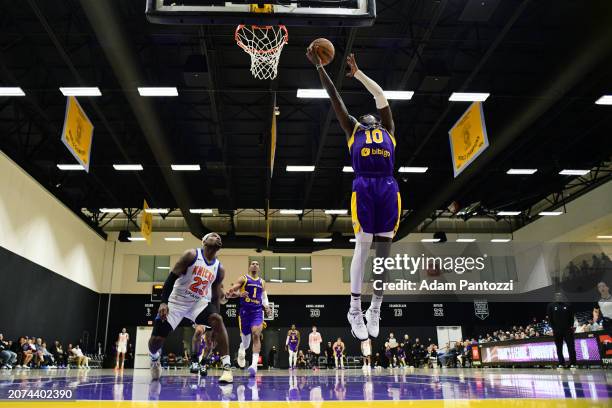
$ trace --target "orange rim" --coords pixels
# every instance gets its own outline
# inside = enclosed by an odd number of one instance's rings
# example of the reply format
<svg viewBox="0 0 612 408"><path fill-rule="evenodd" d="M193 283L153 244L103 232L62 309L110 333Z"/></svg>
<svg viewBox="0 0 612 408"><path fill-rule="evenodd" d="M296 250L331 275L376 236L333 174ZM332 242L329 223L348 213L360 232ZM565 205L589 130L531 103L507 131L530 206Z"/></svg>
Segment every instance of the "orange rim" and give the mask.
<svg viewBox="0 0 612 408"><path fill-rule="evenodd" d="M260 54L271 54L277 52L279 48L285 45L288 41L288 31L285 25L279 25L278 27L284 32L283 37L283 41L277 46L271 49L267 50L259 50L248 46L243 43L239 37L239 31L247 25L242 24L237 26L235 33L235 40L239 46L249 53ZM269 25L265 26L252 25L251 28L256 29L264 29L268 30L273 28L274 26Z"/></svg>

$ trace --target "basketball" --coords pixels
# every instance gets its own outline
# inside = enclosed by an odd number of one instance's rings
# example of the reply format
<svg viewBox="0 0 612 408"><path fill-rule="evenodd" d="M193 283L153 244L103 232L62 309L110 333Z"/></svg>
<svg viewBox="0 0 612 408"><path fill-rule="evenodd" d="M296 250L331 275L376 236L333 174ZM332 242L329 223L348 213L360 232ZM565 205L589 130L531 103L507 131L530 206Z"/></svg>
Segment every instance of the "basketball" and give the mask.
<svg viewBox="0 0 612 408"><path fill-rule="evenodd" d="M328 40L324 38L318 38L313 41L308 48L318 46L317 53L323 66L327 65L333 60L335 53L334 45Z"/></svg>

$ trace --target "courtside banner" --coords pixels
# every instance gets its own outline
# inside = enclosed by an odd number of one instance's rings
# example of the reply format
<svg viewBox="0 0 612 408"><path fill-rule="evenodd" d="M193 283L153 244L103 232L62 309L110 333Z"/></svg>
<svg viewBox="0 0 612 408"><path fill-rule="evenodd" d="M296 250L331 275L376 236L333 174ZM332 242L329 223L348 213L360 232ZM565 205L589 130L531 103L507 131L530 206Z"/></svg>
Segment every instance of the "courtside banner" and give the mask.
<svg viewBox="0 0 612 408"><path fill-rule="evenodd" d="M483 110L481 102L474 102L470 106L449 131L449 137L454 175L455 178L489 146Z"/></svg>
<svg viewBox="0 0 612 408"><path fill-rule="evenodd" d="M141 225L141 234L146 240L148 245L152 244L151 243L152 231L153 224L152 223L152 214L145 211L149 208L147 201L144 199L143 207Z"/></svg>
<svg viewBox="0 0 612 408"><path fill-rule="evenodd" d="M62 132L61 139L71 153L84 168L88 173L89 169L91 149L93 136L94 126L74 96L69 96L67 99L64 124Z"/></svg>

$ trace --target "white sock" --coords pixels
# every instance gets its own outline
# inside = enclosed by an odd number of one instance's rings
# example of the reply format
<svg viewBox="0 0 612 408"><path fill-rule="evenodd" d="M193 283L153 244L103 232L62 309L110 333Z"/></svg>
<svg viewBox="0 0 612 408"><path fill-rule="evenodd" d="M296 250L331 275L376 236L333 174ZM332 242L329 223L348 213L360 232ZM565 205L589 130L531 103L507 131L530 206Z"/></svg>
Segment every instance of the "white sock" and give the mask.
<svg viewBox="0 0 612 408"><path fill-rule="evenodd" d="M259 400L259 397L257 384L254 384L251 386L248 387L251 389L252 394L251 399L254 400Z"/></svg>
<svg viewBox="0 0 612 408"><path fill-rule="evenodd" d="M357 296L351 295L350 306L350 312L361 312L361 296L359 295Z"/></svg>
<svg viewBox="0 0 612 408"><path fill-rule="evenodd" d="M354 252L351 263L350 272L351 293L361 293L365 267L371 245L374 236L371 234L361 232L356 235L356 242Z"/></svg>
<svg viewBox="0 0 612 408"><path fill-rule="evenodd" d="M222 366L229 366L230 364L230 356L228 355L224 355L226 356L222 356L221 359Z"/></svg>
<svg viewBox="0 0 612 408"><path fill-rule="evenodd" d="M248 349L250 345L251 339L251 335L245 335L241 333L241 343L240 347L244 350Z"/></svg>
<svg viewBox="0 0 612 408"><path fill-rule="evenodd" d="M371 306L369 306L373 309L380 310L382 304L383 296L375 295L375 293L372 297Z"/></svg>
<svg viewBox="0 0 612 408"><path fill-rule="evenodd" d="M251 366L256 368L257 366L259 355L259 353L253 352L252 355L252 362Z"/></svg>

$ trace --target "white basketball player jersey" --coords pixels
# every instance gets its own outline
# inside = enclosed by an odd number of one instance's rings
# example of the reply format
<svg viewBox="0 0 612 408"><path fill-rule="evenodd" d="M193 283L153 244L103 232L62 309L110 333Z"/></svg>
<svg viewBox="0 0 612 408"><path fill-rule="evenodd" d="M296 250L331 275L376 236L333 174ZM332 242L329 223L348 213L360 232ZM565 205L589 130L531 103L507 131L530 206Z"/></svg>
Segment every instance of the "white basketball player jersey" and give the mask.
<svg viewBox="0 0 612 408"><path fill-rule="evenodd" d="M218 270L220 263L217 257L211 264L205 259L201 248L196 249L197 254L193 263L187 268L186 273L178 278L175 282L170 296L169 297L169 302L180 305L191 306L201 301L206 302L211 302L211 296L212 284L216 279Z"/></svg>

